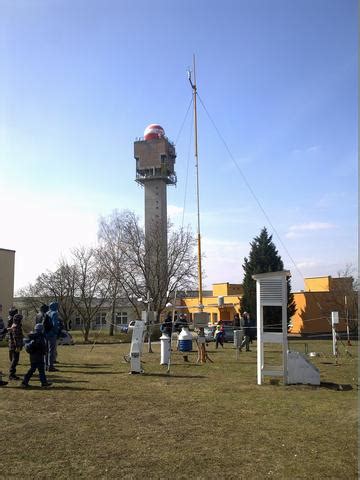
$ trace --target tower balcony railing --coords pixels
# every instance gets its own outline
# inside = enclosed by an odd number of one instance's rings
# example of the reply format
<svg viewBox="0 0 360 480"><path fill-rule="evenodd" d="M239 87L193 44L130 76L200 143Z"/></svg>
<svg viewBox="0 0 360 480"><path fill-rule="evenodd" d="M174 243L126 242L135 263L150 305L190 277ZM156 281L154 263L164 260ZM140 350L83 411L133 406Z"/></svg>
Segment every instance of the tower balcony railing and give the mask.
<svg viewBox="0 0 360 480"><path fill-rule="evenodd" d="M153 171L148 170L144 171L137 171L136 174L136 180L137 182L142 184L148 181L160 179L161 180L165 180L167 184L172 185L176 184L177 182L177 177L175 172L173 173L163 173L160 171Z"/></svg>
<svg viewBox="0 0 360 480"><path fill-rule="evenodd" d="M171 146L172 145L175 149L175 143L173 141L169 140L169 138L168 137L164 135L164 136L158 138L165 138ZM136 137L135 140L135 142L145 141L145 138L143 137Z"/></svg>

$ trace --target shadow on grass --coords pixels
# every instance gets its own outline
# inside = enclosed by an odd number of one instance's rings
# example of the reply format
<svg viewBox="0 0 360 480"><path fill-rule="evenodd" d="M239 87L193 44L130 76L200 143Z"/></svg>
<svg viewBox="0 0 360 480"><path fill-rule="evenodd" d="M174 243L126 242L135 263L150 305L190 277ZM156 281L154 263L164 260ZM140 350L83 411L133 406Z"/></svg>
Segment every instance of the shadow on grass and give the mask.
<svg viewBox="0 0 360 480"><path fill-rule="evenodd" d="M99 368L113 365L109 363L99 364L81 364L65 363L61 363L59 364L61 368L65 367L66 368L76 367L93 368Z"/></svg>
<svg viewBox="0 0 360 480"><path fill-rule="evenodd" d="M110 392L110 390L109 389L101 388L84 388L78 387L80 388L75 387L65 386L61 386L55 385L57 386L53 389L55 390L59 390L76 391L80 391L99 392Z"/></svg>
<svg viewBox="0 0 360 480"><path fill-rule="evenodd" d="M342 391L348 391L353 390L353 388L351 384L339 384L331 382L321 382L320 384L320 388L331 389L331 390Z"/></svg>
<svg viewBox="0 0 360 480"><path fill-rule="evenodd" d="M75 374L94 375L111 375L119 373L120 372L108 371L97 371L77 370L67 370L67 371L63 373L71 374Z"/></svg>
<svg viewBox="0 0 360 480"><path fill-rule="evenodd" d="M241 364L244 365L255 365L257 364L257 360L255 359L246 359L240 355L239 358L234 357L234 361L235 360Z"/></svg>
<svg viewBox="0 0 360 480"><path fill-rule="evenodd" d="M57 390L74 391L103 392L107 392L111 391L108 389L104 389L98 388L100 389L92 388L86 388L66 386L61 386L58 384L53 383L53 387L45 388L40 386L35 386L31 385L28 389L24 389L24 391L45 391L43 390L49 391L54 390L59 391Z"/></svg>
<svg viewBox="0 0 360 480"><path fill-rule="evenodd" d="M206 376L202 375L182 375L170 373L165 373L167 372L163 373L143 373L142 376L156 377L171 378L176 378L195 379L193 378L200 379L207 378Z"/></svg>
<svg viewBox="0 0 360 480"><path fill-rule="evenodd" d="M171 366L176 366L193 367L198 367L202 366L202 364L193 362L183 362L179 361L181 362L171 362Z"/></svg>
<svg viewBox="0 0 360 480"><path fill-rule="evenodd" d="M89 383L89 381L87 380L75 380L65 379L62 377L51 377L51 379L52 383L56 384L71 383Z"/></svg>
<svg viewBox="0 0 360 480"><path fill-rule="evenodd" d="M7 386L4 388L8 389L7 388L18 390L27 391L40 391L45 392L43 391L59 390L76 391L103 392L108 392L111 390L107 389L84 388L78 387L80 388L68 386L60 386L60 381L59 383L55 382L53 382L52 381L53 385L52 387L45 388L40 385L30 384L28 388L24 389L20 387L20 385Z"/></svg>

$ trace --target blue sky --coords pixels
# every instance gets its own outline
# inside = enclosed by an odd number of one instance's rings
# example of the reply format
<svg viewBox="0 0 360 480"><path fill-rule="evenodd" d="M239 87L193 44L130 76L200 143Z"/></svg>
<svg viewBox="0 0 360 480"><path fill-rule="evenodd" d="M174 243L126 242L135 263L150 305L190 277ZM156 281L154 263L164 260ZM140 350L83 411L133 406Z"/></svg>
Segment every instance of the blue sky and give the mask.
<svg viewBox="0 0 360 480"><path fill-rule="evenodd" d="M170 139L176 141L178 186L168 189L169 214L175 224L190 224L195 232L195 178L190 115L184 117L192 96L186 73L196 53L198 93L228 148L224 145L203 108L199 103L199 148L202 232L206 286L222 281L241 282L243 274L242 264L249 251L249 242L267 225L286 267L292 271L294 289L302 289L302 276L335 275L348 264L357 264L357 1L341 0L162 1L38 0L2 0L0 7L0 89L3 98L0 107L0 212L1 224L0 247L17 250L15 288L25 286L76 246L95 242L98 217L126 207L143 214L143 191L134 181L133 143L149 123L161 123ZM239 167L271 221L270 226L239 172Z"/></svg>

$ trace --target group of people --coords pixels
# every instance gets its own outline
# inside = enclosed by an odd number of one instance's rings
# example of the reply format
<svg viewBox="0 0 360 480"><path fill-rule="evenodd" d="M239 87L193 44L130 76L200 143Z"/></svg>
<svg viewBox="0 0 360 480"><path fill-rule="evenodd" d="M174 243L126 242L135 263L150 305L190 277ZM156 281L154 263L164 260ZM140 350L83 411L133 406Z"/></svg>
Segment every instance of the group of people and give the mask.
<svg viewBox="0 0 360 480"><path fill-rule="evenodd" d="M242 316L237 313L235 314L234 319L233 326L243 331L243 339L240 348L240 352L245 347L246 351L250 351L250 345L255 335L255 330L249 314L248 312L244 312ZM166 334L171 338L173 332L177 332L180 333L183 326L189 326L184 313L176 317L174 324L171 313L168 313L164 321L160 327L160 331ZM214 333L215 347L217 350L220 344L224 348L225 334L225 327L224 322L221 320L217 322Z"/></svg>
<svg viewBox="0 0 360 480"><path fill-rule="evenodd" d="M188 326L188 323L185 314L181 314L174 319L174 325L173 323L172 314L169 312L166 317L164 321L160 326L160 330L161 332L166 334L170 337L171 337L173 332L175 332L180 333L183 326Z"/></svg>
<svg viewBox="0 0 360 480"><path fill-rule="evenodd" d="M38 370L40 382L42 387L48 387L52 385L47 380L45 371L53 372L58 371L55 366L57 355L57 340L62 328L62 323L59 317L58 310L58 302L53 302L48 305L44 304L40 307L40 312L36 315L34 328L25 339L24 335L22 322L23 317L14 306L10 308L8 317L7 326L5 326L2 316L2 307L0 304L0 340L7 338L9 351L9 360L10 364L8 377L10 381L16 381L22 379L16 374L16 370L20 357L20 352L24 349L29 354L30 360L30 368L22 380L21 387L27 388L32 375ZM0 386L4 386L8 383L0 378Z"/></svg>
<svg viewBox="0 0 360 480"><path fill-rule="evenodd" d="M254 328L250 316L248 312L244 312L241 317L237 312L235 315L233 324L235 328L238 328L243 331L243 339L240 348L241 352L244 346L245 346L246 351L250 351L250 344L252 342L254 335ZM215 328L214 335L216 350L220 344L224 348L225 333L224 322L220 320L217 324Z"/></svg>

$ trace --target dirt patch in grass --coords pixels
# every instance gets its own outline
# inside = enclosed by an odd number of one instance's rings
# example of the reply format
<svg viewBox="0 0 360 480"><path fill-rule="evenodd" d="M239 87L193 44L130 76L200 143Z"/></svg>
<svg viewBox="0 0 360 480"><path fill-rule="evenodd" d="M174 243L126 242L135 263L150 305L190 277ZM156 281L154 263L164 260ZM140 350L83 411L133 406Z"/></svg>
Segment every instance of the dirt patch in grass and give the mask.
<svg viewBox="0 0 360 480"><path fill-rule="evenodd" d="M268 382L262 386L256 386L256 345L252 345L251 352L242 352L237 360L233 346L227 343L224 350L215 351L213 345L209 345L209 354L215 363L196 364L196 353L190 355L191 363L185 364L180 354L174 351L170 376L159 363L159 344L154 344L154 354L144 353L144 375L129 375L129 365L122 360L130 345L79 345L59 348L59 371L48 376L55 388L42 390L36 377L32 379L33 389L21 390L14 382L0 389L1 441L1 478L70 479L74 478L135 479L189 479L237 478L316 479L357 479L357 346L351 347L352 356L341 355L338 368L331 364L331 341L311 342L311 351L319 351L321 355L311 360L320 368L322 382L353 387L341 390L321 387L272 385ZM7 365L7 348L0 348L0 366L4 372ZM20 375L26 373L28 358L23 351L18 371ZM266 353L270 356L279 354L272 349Z"/></svg>

